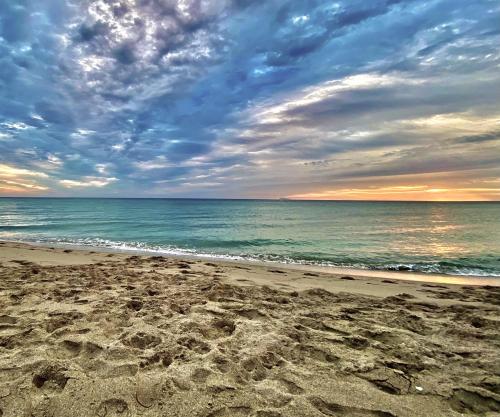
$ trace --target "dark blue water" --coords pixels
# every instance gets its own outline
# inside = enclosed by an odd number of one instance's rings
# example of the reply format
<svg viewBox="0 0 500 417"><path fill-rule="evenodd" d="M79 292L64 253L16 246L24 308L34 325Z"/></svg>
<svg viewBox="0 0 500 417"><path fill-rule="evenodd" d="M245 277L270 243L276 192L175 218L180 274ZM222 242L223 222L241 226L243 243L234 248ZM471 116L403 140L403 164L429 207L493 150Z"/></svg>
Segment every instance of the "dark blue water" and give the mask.
<svg viewBox="0 0 500 417"><path fill-rule="evenodd" d="M127 199L56 199L0 198L0 239L52 243L61 243L156 252L168 254L202 254L227 258L377 269L408 269L416 271L451 274L500 276L500 203L331 202L309 201L215 200Z"/></svg>

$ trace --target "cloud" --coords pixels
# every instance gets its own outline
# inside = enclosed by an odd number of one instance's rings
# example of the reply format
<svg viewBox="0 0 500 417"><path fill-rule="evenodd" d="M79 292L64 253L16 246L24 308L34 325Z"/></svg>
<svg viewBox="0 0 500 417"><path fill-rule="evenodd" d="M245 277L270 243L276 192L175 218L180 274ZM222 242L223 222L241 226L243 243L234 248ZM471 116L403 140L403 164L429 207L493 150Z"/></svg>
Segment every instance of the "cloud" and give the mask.
<svg viewBox="0 0 500 417"><path fill-rule="evenodd" d="M159 156L153 160L147 161L138 161L134 163L134 166L138 169L142 171L146 171L166 168L173 167L173 164L168 161L167 160L164 156Z"/></svg>
<svg viewBox="0 0 500 417"><path fill-rule="evenodd" d="M108 174L111 167L111 164L101 163L95 165L95 169L99 174L103 174L104 175Z"/></svg>
<svg viewBox="0 0 500 417"><path fill-rule="evenodd" d="M87 176L77 180L60 180L59 182L63 187L70 188L80 188L95 187L102 188L119 180L113 177L101 177Z"/></svg>
<svg viewBox="0 0 500 417"><path fill-rule="evenodd" d="M320 0L276 1L231 0L63 1L59 2L14 0L0 3L0 164L25 171L2 179L20 183L2 185L27 190L18 184L33 184L48 190L32 189L50 195L83 195L86 191L102 195L113 193L141 196L148 192L166 196L267 197L322 192L342 181L342 189L368 189L367 181L433 173L440 176L453 175L469 182L498 177L498 103L500 55L498 51L500 7L491 1L441 0L424 2L384 0L368 2L340 0L330 4ZM431 185L437 189L447 189L452 177L446 177L447 183Z"/></svg>
<svg viewBox="0 0 500 417"><path fill-rule="evenodd" d="M47 161L49 165L50 167L50 164L53 168L57 168L63 165L63 160L62 162L61 158L56 155L49 153L47 155Z"/></svg>
<svg viewBox="0 0 500 417"><path fill-rule="evenodd" d="M2 123L2 126L8 130L14 131L17 130L25 130L30 128L30 126L22 122L6 122Z"/></svg>
<svg viewBox="0 0 500 417"><path fill-rule="evenodd" d="M5 164L0 164L0 177L8 178L25 177L33 177L46 178L49 176L43 172L39 172L30 170L7 165Z"/></svg>
<svg viewBox="0 0 500 417"><path fill-rule="evenodd" d="M48 175L42 172L19 168L11 165L1 164L0 162L0 193L7 193L24 194L32 192L36 193L49 190L49 187L37 182L34 180L47 179Z"/></svg>
<svg viewBox="0 0 500 417"><path fill-rule="evenodd" d="M33 183L29 183L16 181L5 180L0 178L0 190L15 191L33 190L38 191L45 191L50 188L43 186Z"/></svg>
<svg viewBox="0 0 500 417"><path fill-rule="evenodd" d="M306 109L317 108L316 105L336 99L356 91L365 91L381 89L398 84L401 85L417 85L423 83L421 80L407 79L396 74L387 74L366 73L349 76L342 79L330 80L313 87L308 87L292 95L291 97L280 100L280 104L257 104L255 110L250 110L253 122L257 124L276 124L292 122L295 118L300 118L301 113Z"/></svg>
<svg viewBox="0 0 500 417"><path fill-rule="evenodd" d="M478 143L485 142L496 141L500 140L500 131L495 132L481 134L464 136L454 139L458 143Z"/></svg>
<svg viewBox="0 0 500 417"><path fill-rule="evenodd" d="M472 200L473 201L481 200L487 201L497 199L500 194L500 189L491 187L485 187L481 188L473 187L433 188L427 185L401 185L403 186L383 187L357 188L343 188L303 194L292 195L288 198L297 199L308 199L331 200L341 199L356 200L378 200L382 199L387 200L421 200L436 199L440 201ZM437 198L432 197L437 194Z"/></svg>

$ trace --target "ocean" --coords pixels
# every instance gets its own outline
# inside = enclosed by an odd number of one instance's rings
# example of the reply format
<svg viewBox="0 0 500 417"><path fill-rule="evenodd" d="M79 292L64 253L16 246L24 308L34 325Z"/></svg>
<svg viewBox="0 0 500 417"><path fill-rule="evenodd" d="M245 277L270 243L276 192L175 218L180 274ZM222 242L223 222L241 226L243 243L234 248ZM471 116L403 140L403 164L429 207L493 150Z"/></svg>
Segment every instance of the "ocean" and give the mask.
<svg viewBox="0 0 500 417"><path fill-rule="evenodd" d="M0 239L17 241L97 247L161 254L196 255L229 259L361 268L380 270L408 270L429 273L489 276L500 277L500 203L382 202L298 201L252 200L55 198L0 198Z"/></svg>

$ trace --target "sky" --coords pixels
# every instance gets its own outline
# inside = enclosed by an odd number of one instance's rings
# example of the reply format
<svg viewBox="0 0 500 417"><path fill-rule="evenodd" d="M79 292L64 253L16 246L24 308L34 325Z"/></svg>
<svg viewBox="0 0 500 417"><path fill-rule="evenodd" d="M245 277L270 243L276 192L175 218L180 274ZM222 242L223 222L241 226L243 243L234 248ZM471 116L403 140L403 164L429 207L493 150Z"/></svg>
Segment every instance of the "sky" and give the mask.
<svg viewBox="0 0 500 417"><path fill-rule="evenodd" d="M337 1L295 0L1 0L0 5L0 196L59 196L269 198L381 200L500 200L500 3L496 0L353 0Z"/></svg>

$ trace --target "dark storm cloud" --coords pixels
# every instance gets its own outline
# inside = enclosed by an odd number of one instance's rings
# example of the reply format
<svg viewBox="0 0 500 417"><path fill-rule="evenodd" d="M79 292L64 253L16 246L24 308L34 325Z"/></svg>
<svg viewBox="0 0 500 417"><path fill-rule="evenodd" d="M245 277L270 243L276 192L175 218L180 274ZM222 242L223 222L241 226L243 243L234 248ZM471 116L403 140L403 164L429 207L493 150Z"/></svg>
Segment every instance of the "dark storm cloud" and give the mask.
<svg viewBox="0 0 500 417"><path fill-rule="evenodd" d="M354 164L359 157L365 166L362 176L383 171L390 175L431 170L440 164L458 169L486 163L478 146L495 147L499 83L498 29L499 7L494 1L403 1L387 0L327 2L311 0L304 1L198 0L179 2L172 0L68 0L64 2L14 0L0 3L0 162L47 174L46 184L54 193L65 192L71 181L62 187L58 180L103 177L101 192L127 189L138 196L167 184L175 184L174 195L191 195L195 183L221 183L245 196L245 189L271 189L274 183L298 182L296 176L324 177L326 181L336 176L358 178L361 174L349 164L342 175L329 164L307 165L303 163L346 156ZM450 114L448 132L440 120L428 125L425 120L441 114ZM379 167L378 158L396 158L386 171ZM411 170L400 152L413 149ZM436 151L441 157L418 166L418 159L427 158ZM455 157L473 153L476 162ZM244 188L234 185L243 180Z"/></svg>

